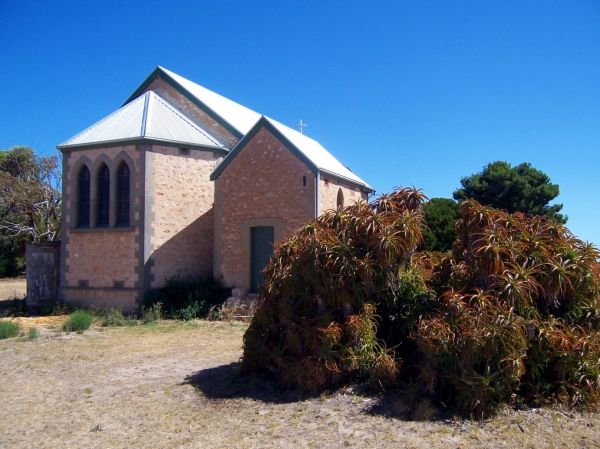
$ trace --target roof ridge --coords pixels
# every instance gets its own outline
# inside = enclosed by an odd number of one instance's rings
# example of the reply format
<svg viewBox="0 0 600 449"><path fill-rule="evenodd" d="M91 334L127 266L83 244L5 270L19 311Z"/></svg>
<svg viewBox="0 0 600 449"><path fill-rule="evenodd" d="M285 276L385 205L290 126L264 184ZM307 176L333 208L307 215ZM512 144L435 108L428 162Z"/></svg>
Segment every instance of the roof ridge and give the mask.
<svg viewBox="0 0 600 449"><path fill-rule="evenodd" d="M209 140L213 141L217 145L224 147L222 148L227 148L224 144L217 139L199 124L195 122L188 117L172 105L165 99L153 91L147 91L152 94L151 96L154 101L158 101L164 105L174 113L181 119L185 121L189 125L193 127L206 136Z"/></svg>

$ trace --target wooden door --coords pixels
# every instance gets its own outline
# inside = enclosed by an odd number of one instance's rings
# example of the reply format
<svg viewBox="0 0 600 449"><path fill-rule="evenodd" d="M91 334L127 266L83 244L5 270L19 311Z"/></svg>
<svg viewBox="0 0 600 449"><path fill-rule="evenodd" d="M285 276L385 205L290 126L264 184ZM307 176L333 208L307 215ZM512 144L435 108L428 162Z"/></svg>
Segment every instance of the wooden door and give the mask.
<svg viewBox="0 0 600 449"><path fill-rule="evenodd" d="M251 276L250 293L258 293L259 289L264 283L264 277L263 270L269 262L272 255L273 255L274 227L253 227L251 230Z"/></svg>

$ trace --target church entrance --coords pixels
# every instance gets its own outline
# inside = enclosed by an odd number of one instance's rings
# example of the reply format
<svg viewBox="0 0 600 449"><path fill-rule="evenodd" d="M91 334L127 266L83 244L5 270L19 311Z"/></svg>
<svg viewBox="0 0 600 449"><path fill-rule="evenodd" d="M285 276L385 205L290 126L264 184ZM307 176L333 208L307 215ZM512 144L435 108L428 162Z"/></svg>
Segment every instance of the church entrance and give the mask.
<svg viewBox="0 0 600 449"><path fill-rule="evenodd" d="M274 250L273 244L274 240L274 227L270 226L266 226L262 227L251 227L251 274L250 293L258 293L259 288L264 284L264 277L263 270L269 262Z"/></svg>

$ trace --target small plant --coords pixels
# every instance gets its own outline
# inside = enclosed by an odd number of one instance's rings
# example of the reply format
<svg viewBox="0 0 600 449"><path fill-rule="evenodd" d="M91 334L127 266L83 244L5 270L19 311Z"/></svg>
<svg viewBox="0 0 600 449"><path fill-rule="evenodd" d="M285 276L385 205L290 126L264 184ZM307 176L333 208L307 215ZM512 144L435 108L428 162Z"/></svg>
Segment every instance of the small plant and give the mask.
<svg viewBox="0 0 600 449"><path fill-rule="evenodd" d="M82 332L88 329L92 324L94 319L93 315L88 312L84 310L77 310L72 313L63 325L63 330L70 332Z"/></svg>
<svg viewBox="0 0 600 449"><path fill-rule="evenodd" d="M36 327L30 327L28 331L28 338L31 340L37 339L39 335Z"/></svg>
<svg viewBox="0 0 600 449"><path fill-rule="evenodd" d="M213 305L209 310L206 317L210 321L221 321L230 322L233 320L235 313L235 309L224 305Z"/></svg>
<svg viewBox="0 0 600 449"><path fill-rule="evenodd" d="M150 306L142 308L142 320L145 324L159 320L162 318L162 302L156 302Z"/></svg>
<svg viewBox="0 0 600 449"><path fill-rule="evenodd" d="M128 323L122 312L117 309L111 308L105 312L104 316L102 317L101 324L104 327L109 327L124 326Z"/></svg>
<svg viewBox="0 0 600 449"><path fill-rule="evenodd" d="M198 304L199 303L195 302L190 304L186 307L180 310L179 310L178 314L180 319L184 321L189 321L194 319L198 317L199 309L200 309Z"/></svg>
<svg viewBox="0 0 600 449"><path fill-rule="evenodd" d="M20 332L20 327L18 323L14 323L9 321L0 321L0 339L4 339L18 336Z"/></svg>

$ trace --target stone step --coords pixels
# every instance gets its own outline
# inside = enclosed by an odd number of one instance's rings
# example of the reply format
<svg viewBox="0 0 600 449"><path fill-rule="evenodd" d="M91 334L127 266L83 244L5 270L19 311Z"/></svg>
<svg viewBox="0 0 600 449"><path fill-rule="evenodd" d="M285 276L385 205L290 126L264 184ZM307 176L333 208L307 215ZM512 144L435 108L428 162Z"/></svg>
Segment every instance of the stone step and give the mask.
<svg viewBox="0 0 600 449"><path fill-rule="evenodd" d="M241 297L231 297L227 299L226 307L231 310L235 319L246 318L250 318L256 311L258 306L259 300L259 296L245 296Z"/></svg>

